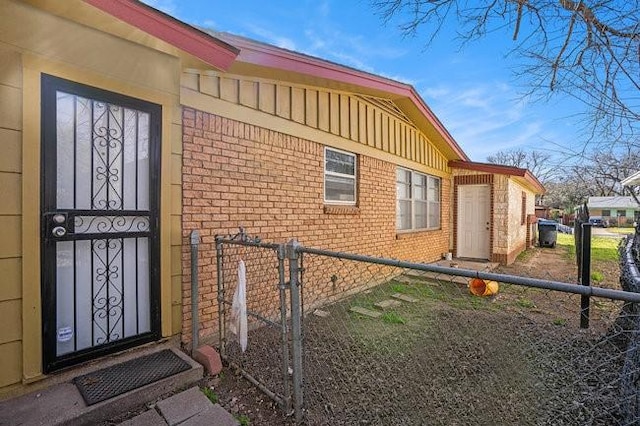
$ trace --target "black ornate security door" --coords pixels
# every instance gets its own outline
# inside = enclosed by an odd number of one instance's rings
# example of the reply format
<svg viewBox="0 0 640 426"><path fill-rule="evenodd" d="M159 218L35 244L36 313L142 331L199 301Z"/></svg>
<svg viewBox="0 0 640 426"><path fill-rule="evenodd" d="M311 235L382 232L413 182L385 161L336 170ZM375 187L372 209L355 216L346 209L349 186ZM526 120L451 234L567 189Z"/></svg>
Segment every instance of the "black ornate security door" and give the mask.
<svg viewBox="0 0 640 426"><path fill-rule="evenodd" d="M44 371L49 371L152 340L159 336L159 254L158 239L159 156L161 107L154 104L45 75L42 79L42 290Z"/></svg>

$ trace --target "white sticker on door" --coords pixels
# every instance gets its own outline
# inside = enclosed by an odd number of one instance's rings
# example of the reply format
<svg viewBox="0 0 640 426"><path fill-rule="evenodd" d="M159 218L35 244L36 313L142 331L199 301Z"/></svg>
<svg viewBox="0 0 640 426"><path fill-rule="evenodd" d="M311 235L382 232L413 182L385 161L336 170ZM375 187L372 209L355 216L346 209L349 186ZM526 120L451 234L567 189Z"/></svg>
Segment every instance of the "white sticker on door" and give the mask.
<svg viewBox="0 0 640 426"><path fill-rule="evenodd" d="M58 329L57 334L57 340L60 342L65 342L70 341L73 335L73 331L71 327L63 327Z"/></svg>

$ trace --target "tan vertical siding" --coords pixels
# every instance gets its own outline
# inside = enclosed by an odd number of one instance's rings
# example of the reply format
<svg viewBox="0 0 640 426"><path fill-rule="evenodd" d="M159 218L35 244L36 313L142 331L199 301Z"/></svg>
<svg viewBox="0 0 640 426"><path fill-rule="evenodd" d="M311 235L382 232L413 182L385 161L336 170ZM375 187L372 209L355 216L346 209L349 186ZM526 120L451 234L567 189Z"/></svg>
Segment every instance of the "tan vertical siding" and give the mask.
<svg viewBox="0 0 640 426"><path fill-rule="evenodd" d="M0 47L0 112L0 182L0 227L3 231L0 240L0 310L0 356L3 366L0 370L0 388L20 381L22 369L22 249L21 245L22 181L22 68L21 55L17 52Z"/></svg>

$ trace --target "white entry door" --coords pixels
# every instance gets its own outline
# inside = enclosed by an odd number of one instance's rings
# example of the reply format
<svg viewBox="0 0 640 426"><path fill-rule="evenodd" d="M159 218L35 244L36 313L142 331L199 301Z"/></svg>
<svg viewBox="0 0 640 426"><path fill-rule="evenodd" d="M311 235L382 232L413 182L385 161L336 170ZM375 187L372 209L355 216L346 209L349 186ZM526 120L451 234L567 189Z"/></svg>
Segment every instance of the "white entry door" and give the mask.
<svg viewBox="0 0 640 426"><path fill-rule="evenodd" d="M462 257L482 259L490 259L490 235L491 231L490 214L490 185L460 185L458 188L458 195L457 206L458 210L457 227L457 256Z"/></svg>

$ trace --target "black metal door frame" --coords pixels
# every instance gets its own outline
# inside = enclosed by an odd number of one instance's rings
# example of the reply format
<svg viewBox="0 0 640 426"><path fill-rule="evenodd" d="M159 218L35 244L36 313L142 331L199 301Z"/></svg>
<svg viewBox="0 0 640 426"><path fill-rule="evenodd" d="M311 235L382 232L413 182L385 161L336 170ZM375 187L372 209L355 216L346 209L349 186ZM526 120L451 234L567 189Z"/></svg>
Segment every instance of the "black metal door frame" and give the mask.
<svg viewBox="0 0 640 426"><path fill-rule="evenodd" d="M159 224L161 124L162 111L159 105L52 76L43 74L41 80L41 254L42 327L43 337L43 369L45 373L158 339L161 337ZM141 214L140 210L133 211L121 209L110 210L108 205L102 210L57 209L57 95L58 91L105 103L149 113L149 210L144 212L148 218L148 229L106 233L97 232L78 235L74 235L74 225L80 216L89 214L107 219L115 217L129 218ZM56 349L57 327L57 304L56 281L57 272L56 245L58 241L90 240L92 245L97 241L109 242L119 239L123 248L125 238L148 237L150 331L97 345L59 356ZM54 229L63 218L66 234L55 236Z"/></svg>

